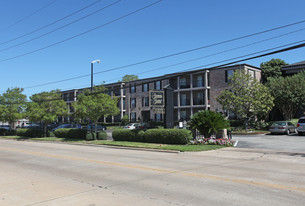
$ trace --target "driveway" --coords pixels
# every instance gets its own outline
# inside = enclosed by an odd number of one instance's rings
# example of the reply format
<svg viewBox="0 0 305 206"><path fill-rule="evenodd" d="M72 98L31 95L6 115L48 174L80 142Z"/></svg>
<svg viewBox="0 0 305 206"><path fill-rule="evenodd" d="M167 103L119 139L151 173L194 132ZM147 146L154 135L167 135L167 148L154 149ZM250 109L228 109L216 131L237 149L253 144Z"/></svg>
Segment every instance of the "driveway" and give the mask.
<svg viewBox="0 0 305 206"><path fill-rule="evenodd" d="M264 135L233 135L233 140L238 141L237 146L239 148L247 148L258 149L275 150L279 151L296 152L305 152L305 136L298 136L297 134L285 135L276 135L266 134Z"/></svg>

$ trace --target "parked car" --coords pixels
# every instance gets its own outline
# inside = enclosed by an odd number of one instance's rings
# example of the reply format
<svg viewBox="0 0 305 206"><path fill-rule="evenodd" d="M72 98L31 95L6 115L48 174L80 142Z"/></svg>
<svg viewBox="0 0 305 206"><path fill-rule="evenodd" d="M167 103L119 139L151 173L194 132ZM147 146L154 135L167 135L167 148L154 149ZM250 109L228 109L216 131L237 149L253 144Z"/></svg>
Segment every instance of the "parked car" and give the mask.
<svg viewBox="0 0 305 206"><path fill-rule="evenodd" d="M102 125L97 125L96 129L97 127L97 131L104 131L108 128L106 126ZM87 128L88 131L91 131L91 125L88 125ZM95 126L93 123L92 128L94 132L95 130Z"/></svg>
<svg viewBox="0 0 305 206"><path fill-rule="evenodd" d="M136 129L136 127L140 124L138 123L131 123L129 124L125 126L124 125L124 129Z"/></svg>
<svg viewBox="0 0 305 206"><path fill-rule="evenodd" d="M300 136L305 134L305 117L301 117L298 121L297 126L297 132L299 136L300 134Z"/></svg>
<svg viewBox="0 0 305 206"><path fill-rule="evenodd" d="M290 133L294 133L296 129L295 124L294 126L291 122L287 121L276 121L278 122L274 122L269 129L269 130L271 133L272 134L285 134L289 135Z"/></svg>
<svg viewBox="0 0 305 206"><path fill-rule="evenodd" d="M0 125L0 128L7 129L5 130L10 130L11 129L10 125Z"/></svg>
<svg viewBox="0 0 305 206"><path fill-rule="evenodd" d="M141 130L145 130L150 129L159 128L155 126L152 126L148 123L140 123L142 124L138 124L135 129Z"/></svg>
<svg viewBox="0 0 305 206"><path fill-rule="evenodd" d="M65 128L80 129L81 129L81 125L79 124L63 124L51 130L54 131L58 129Z"/></svg>

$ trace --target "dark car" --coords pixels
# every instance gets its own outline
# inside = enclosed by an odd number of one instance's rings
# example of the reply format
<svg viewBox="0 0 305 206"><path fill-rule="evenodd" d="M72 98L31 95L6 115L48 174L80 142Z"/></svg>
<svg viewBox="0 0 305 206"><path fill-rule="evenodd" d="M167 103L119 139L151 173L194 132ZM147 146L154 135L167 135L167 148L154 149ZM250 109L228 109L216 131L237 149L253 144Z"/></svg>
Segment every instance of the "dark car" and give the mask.
<svg viewBox="0 0 305 206"><path fill-rule="evenodd" d="M1 128L8 130L11 130L11 126L9 125L0 125L0 129Z"/></svg>
<svg viewBox="0 0 305 206"><path fill-rule="evenodd" d="M98 130L96 131L104 131L108 128L106 126L102 125L97 125L96 129ZM87 128L88 131L91 131L91 125L88 125ZM92 130L95 131L95 126L93 123L92 128Z"/></svg>
<svg viewBox="0 0 305 206"><path fill-rule="evenodd" d="M66 128L77 129L81 129L81 125L79 124L63 124L53 129L52 130L52 131L56 131L58 129Z"/></svg>
<svg viewBox="0 0 305 206"><path fill-rule="evenodd" d="M269 129L269 130L271 133L272 134L285 134L289 135L290 133L294 133L296 128L291 122L287 121L276 121L278 122L274 122Z"/></svg>

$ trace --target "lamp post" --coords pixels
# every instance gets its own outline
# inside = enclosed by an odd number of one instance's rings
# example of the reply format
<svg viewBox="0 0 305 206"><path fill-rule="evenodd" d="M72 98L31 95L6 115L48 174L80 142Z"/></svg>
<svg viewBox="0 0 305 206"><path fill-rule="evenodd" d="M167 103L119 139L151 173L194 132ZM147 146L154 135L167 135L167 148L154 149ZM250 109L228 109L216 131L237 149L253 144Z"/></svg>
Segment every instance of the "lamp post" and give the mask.
<svg viewBox="0 0 305 206"><path fill-rule="evenodd" d="M100 60L95 60L91 62L91 91L93 91L93 64L96 63L100 63Z"/></svg>
<svg viewBox="0 0 305 206"><path fill-rule="evenodd" d="M100 63L100 60L95 60L91 62L91 89L90 89L92 93L93 89L93 64L96 63ZM93 129L92 120L90 120L91 124L91 134L93 134Z"/></svg>

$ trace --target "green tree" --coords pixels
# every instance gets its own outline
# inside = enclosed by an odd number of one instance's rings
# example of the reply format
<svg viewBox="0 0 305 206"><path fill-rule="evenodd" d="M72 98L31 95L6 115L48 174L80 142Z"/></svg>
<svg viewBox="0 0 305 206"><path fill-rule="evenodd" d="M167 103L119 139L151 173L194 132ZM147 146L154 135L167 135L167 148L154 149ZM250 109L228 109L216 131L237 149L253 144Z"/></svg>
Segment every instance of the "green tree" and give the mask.
<svg viewBox="0 0 305 206"><path fill-rule="evenodd" d="M204 111L200 111L195 114L191 117L191 128L196 129L206 138L210 138L212 136L210 135L216 134L219 130L223 129L228 128L229 124L227 120L226 121L222 115L222 114L213 111L208 110Z"/></svg>
<svg viewBox="0 0 305 206"><path fill-rule="evenodd" d="M47 125L51 122L52 122L56 121L59 116L66 116L68 113L68 108L66 103L61 97L60 91L58 90L53 90L49 92L44 92L32 95L30 98L32 102L29 103L27 107L27 117L28 117L30 121L35 122L39 121L43 122L44 130L44 136L48 135L47 134Z"/></svg>
<svg viewBox="0 0 305 206"><path fill-rule="evenodd" d="M217 98L217 101L222 105L224 109L234 112L238 117L245 120L245 126L248 130L248 122L255 117L259 116L266 116L274 106L273 101L274 98L271 96L270 92L267 87L263 85L244 71L237 71L233 75L229 84L230 90L223 90Z"/></svg>
<svg viewBox="0 0 305 206"><path fill-rule="evenodd" d="M279 59L271 59L270 61L264 62L260 64L260 67L262 71L262 82L265 83L266 83L269 77L274 77L274 78L282 76L281 66L289 65L283 60Z"/></svg>
<svg viewBox="0 0 305 206"><path fill-rule="evenodd" d="M0 96L0 119L3 121L7 121L13 127L15 127L15 122L20 119L24 117L24 110L26 102L26 95L22 94L23 90L23 88L19 88L15 87L17 88L11 88L13 89L8 88L7 91Z"/></svg>
<svg viewBox="0 0 305 206"><path fill-rule="evenodd" d="M106 117L110 115L116 115L120 112L117 106L117 98L113 98L110 96L104 93L105 89L102 85L98 87L94 87L94 89L92 92L88 90L85 91L78 96L78 101L73 103L73 106L75 110L74 116L77 118L81 119L88 118L92 121L94 122L96 131L98 119L102 117L102 116Z"/></svg>
<svg viewBox="0 0 305 206"><path fill-rule="evenodd" d="M283 115L286 120L292 119L294 114L296 113L299 108L305 107L305 73L304 71L295 75L287 77L270 78L267 84L271 93L275 100L274 101L275 105Z"/></svg>
<svg viewBox="0 0 305 206"><path fill-rule="evenodd" d="M121 82L127 82L137 80L139 79L137 75L125 75L124 77L123 75Z"/></svg>

